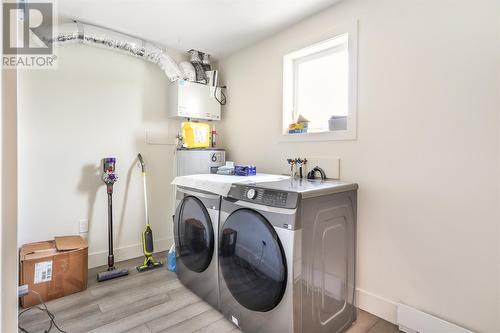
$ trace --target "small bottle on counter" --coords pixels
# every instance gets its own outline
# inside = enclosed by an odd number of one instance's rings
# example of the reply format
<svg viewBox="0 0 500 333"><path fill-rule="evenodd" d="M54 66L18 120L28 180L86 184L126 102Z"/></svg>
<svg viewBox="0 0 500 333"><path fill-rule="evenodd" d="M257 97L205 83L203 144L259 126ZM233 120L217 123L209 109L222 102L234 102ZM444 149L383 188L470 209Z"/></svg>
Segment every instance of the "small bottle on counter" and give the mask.
<svg viewBox="0 0 500 333"><path fill-rule="evenodd" d="M211 147L214 148L216 147L216 138L217 134L216 130L215 125L212 125L211 136Z"/></svg>

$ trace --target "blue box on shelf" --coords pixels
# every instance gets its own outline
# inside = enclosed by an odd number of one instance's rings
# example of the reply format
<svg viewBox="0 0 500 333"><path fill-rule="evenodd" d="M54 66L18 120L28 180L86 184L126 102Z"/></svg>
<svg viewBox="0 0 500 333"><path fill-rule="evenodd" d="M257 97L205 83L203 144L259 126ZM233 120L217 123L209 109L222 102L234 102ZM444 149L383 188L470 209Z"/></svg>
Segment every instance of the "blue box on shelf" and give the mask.
<svg viewBox="0 0 500 333"><path fill-rule="evenodd" d="M237 165L236 167L235 165L235 175L242 176L247 176L256 175L256 167L252 165L241 166Z"/></svg>

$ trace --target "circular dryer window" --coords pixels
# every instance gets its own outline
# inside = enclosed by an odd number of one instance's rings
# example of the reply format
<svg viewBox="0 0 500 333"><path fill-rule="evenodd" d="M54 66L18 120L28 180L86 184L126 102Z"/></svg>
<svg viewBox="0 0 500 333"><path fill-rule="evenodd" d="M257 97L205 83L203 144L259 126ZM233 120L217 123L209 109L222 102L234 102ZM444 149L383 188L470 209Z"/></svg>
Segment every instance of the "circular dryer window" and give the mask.
<svg viewBox="0 0 500 333"><path fill-rule="evenodd" d="M178 239L179 256L184 265L189 269L195 272L202 272L207 269L212 259L214 248L214 233L211 219L206 208L198 198L191 196L187 196L183 200L178 210L177 219L176 232Z"/></svg>
<svg viewBox="0 0 500 333"><path fill-rule="evenodd" d="M243 306L251 310L264 312L272 309L278 305L284 295L287 277L286 258L281 243L275 230L265 217L255 211L248 209L241 209L232 213L227 219L223 226L221 233L220 255L219 262L223 277L229 290L234 298Z"/></svg>

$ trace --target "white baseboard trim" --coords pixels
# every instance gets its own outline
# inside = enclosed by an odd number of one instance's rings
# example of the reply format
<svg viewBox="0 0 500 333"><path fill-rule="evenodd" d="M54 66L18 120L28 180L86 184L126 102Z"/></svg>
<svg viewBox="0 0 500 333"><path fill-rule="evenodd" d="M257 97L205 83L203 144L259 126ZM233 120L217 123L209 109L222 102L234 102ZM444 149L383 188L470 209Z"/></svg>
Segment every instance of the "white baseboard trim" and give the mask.
<svg viewBox="0 0 500 333"><path fill-rule="evenodd" d="M471 331L466 329L416 309L403 304L397 304L397 323L401 331L408 333L474 333Z"/></svg>
<svg viewBox="0 0 500 333"><path fill-rule="evenodd" d="M399 326L400 330L407 333L473 333L473 332L441 319L403 304L398 303L362 289L356 288L356 306L363 310L392 323Z"/></svg>
<svg viewBox="0 0 500 333"><path fill-rule="evenodd" d="M114 254L116 262L130 259L139 257L143 255L142 243L137 243L139 244L135 244L117 248L114 249ZM93 253L89 253L88 258L88 267L91 268L103 265L107 265L107 261L108 251L106 250L104 251L95 252ZM173 238L167 238L163 239L154 240L154 248L155 252L165 251L169 250L173 242Z"/></svg>
<svg viewBox="0 0 500 333"><path fill-rule="evenodd" d="M358 288L356 290L356 306L359 308L376 316L397 325L397 303L395 302L362 289Z"/></svg>

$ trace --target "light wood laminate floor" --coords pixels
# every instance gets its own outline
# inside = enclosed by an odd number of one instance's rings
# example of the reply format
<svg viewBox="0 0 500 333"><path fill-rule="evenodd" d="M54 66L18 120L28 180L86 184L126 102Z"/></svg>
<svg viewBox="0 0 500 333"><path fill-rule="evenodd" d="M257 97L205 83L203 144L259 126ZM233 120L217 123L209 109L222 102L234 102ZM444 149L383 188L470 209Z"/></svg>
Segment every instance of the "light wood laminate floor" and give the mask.
<svg viewBox="0 0 500 333"><path fill-rule="evenodd" d="M69 333L88 332L98 333L131 332L141 333L162 332L178 332L185 333L194 332L233 333L240 332L232 323L228 321L217 311L183 286L174 275L164 267L147 272L139 273L135 270L135 266L142 262L142 257L118 263L116 267L128 267L131 275L99 283L95 280L97 273L105 269L104 267L96 268L89 270L89 276L88 287L85 291L48 302L47 305L60 327ZM396 326L358 309L358 321L346 332L351 333L394 333L399 332ZM42 332L49 326L49 320L46 314L34 309L22 315L20 325L31 333ZM160 254L158 258L165 259L164 254ZM51 332L57 332L54 327Z"/></svg>

